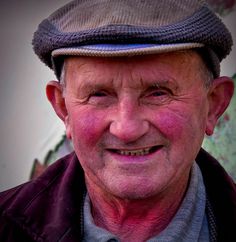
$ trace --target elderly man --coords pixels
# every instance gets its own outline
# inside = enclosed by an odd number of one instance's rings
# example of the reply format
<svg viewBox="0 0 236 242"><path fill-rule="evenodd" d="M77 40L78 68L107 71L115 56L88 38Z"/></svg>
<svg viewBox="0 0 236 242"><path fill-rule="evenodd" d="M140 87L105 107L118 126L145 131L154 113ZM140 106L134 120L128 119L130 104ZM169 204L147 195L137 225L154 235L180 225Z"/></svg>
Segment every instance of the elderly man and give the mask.
<svg viewBox="0 0 236 242"><path fill-rule="evenodd" d="M233 181L215 159L200 148L205 134L211 135L218 119L227 107L233 94L234 85L229 77L219 77L220 62L230 51L232 43L231 35L223 24L203 1L191 0L175 1L171 0L149 1L123 0L80 0L73 1L54 13L40 24L33 38L34 50L41 60L54 70L59 80L49 82L46 90L47 96L59 118L64 122L67 136L73 142L74 152L53 164L45 173L35 180L1 194L0 241L102 241L148 242L161 241L185 242L206 241L236 241L236 191Z"/></svg>

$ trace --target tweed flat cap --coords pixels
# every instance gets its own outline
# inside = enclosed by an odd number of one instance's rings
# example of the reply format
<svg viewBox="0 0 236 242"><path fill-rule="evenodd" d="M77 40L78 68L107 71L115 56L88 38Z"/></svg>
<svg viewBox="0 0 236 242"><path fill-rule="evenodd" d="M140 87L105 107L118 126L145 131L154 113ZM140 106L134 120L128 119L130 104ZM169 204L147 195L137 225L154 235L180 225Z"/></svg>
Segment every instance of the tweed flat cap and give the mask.
<svg viewBox="0 0 236 242"><path fill-rule="evenodd" d="M111 57L116 56L129 56L159 53L194 48L205 48L211 61L211 66L215 76L219 76L219 62L229 54L232 46L232 37L228 30L222 22L210 8L205 1L199 0L183 0L179 1L173 0L76 0L69 3L55 12L46 19L42 21L34 35L33 40L33 47L35 52L44 63L55 71L57 76L60 77L60 65L63 61L64 56L71 55Z"/></svg>

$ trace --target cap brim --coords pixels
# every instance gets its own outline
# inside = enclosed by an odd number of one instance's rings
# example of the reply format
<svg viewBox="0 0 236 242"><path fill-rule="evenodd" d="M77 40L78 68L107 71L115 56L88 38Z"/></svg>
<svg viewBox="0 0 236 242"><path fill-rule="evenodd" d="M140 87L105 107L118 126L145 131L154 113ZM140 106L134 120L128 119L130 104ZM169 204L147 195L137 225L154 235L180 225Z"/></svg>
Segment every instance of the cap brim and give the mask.
<svg viewBox="0 0 236 242"><path fill-rule="evenodd" d="M60 48L52 51L52 57L54 58L60 56L70 56L68 55L74 56L78 55L79 56L87 56L108 57L131 56L139 55L154 54L162 53L195 48L200 48L205 46L199 43L177 43L175 44L103 44L87 45L75 47L64 48Z"/></svg>

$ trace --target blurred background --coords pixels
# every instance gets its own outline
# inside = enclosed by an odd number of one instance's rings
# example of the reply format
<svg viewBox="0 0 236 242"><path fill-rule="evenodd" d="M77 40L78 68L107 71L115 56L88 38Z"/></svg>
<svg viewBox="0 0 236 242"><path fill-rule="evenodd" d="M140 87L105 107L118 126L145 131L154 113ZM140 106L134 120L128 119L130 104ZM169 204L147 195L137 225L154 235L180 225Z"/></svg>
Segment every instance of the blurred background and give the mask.
<svg viewBox="0 0 236 242"><path fill-rule="evenodd" d="M65 139L64 132L64 127L62 123L56 116L46 98L45 91L46 83L50 80L55 79L54 73L38 60L32 49L31 43L33 34L41 20L49 16L54 10L70 1L68 0L23 0L19 1L13 0L2 0L0 7L0 27L1 31L0 40L0 133L1 140L0 145L0 191L1 191L27 181L54 161L58 157L70 151L72 148L69 142ZM205 140L204 147L218 158L226 169L236 178L236 130L235 126L236 118L236 103L234 94L234 100L227 111L218 124L215 135ZM208 0L220 15L223 21L232 32L234 41L236 45L236 31L235 24L236 18L235 1ZM222 75L234 76L236 72L236 46L234 46L233 50L228 58L222 62Z"/></svg>

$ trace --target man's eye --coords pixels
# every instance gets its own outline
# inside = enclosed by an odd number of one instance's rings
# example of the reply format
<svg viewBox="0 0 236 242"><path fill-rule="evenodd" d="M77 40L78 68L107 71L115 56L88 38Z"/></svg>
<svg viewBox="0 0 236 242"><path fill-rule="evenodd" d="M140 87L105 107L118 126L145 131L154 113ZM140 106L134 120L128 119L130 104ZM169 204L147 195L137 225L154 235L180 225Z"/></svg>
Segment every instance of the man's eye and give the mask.
<svg viewBox="0 0 236 242"><path fill-rule="evenodd" d="M153 90L149 92L148 96L153 97L162 97L171 96L173 94L172 91L164 88L159 89Z"/></svg>
<svg viewBox="0 0 236 242"><path fill-rule="evenodd" d="M157 97L169 94L166 92L168 91L159 90L157 91L155 91L150 94L150 96L153 96Z"/></svg>
<svg viewBox="0 0 236 242"><path fill-rule="evenodd" d="M147 91L144 97L143 102L147 104L157 105L161 105L170 101L173 99L173 95L171 91L171 90L164 88L157 88L153 90Z"/></svg>
<svg viewBox="0 0 236 242"><path fill-rule="evenodd" d="M106 93L101 91L98 91L93 93L89 96L92 97L104 97L108 95Z"/></svg>
<svg viewBox="0 0 236 242"><path fill-rule="evenodd" d="M87 103L93 105L97 106L106 107L110 106L116 100L114 95L112 93L105 91L96 91L92 93L88 96Z"/></svg>

